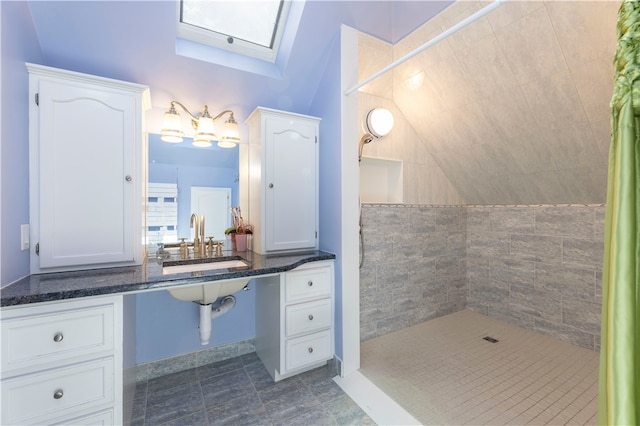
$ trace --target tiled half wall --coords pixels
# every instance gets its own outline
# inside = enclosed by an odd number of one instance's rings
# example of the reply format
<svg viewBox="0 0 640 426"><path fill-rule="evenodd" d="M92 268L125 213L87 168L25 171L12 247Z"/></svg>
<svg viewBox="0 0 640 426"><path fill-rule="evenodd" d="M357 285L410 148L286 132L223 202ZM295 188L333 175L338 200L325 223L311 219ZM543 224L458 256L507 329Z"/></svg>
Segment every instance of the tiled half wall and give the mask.
<svg viewBox="0 0 640 426"><path fill-rule="evenodd" d="M466 308L590 349L599 350L601 295L601 269L603 252L604 206L459 206L383 205L365 204L362 208L365 261L360 272L361 341L410 326L420 322Z"/></svg>

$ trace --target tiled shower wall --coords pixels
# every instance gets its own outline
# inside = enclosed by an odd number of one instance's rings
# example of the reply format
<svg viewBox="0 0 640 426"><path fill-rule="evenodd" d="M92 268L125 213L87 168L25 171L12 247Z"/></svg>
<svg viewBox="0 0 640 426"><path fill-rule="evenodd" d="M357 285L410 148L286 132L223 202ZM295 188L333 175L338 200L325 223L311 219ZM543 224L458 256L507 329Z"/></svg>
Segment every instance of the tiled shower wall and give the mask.
<svg viewBox="0 0 640 426"><path fill-rule="evenodd" d="M603 254L604 206L530 206L526 207L467 207L467 275L469 287L468 308L547 335L590 349L599 350L601 306L601 269Z"/></svg>
<svg viewBox="0 0 640 426"><path fill-rule="evenodd" d="M364 246L364 262L360 272L360 308L361 340L365 340L407 327L433 318L464 309L468 291L465 266L466 226L466 210L462 207L433 207L409 205L366 205L362 206Z"/></svg>
<svg viewBox="0 0 640 426"><path fill-rule="evenodd" d="M363 205L364 243L365 260L360 273L361 311L361 341L410 326L423 321L467 308L590 349L599 349L601 295L600 290L603 249L604 206L524 206L440 207L409 205Z"/></svg>

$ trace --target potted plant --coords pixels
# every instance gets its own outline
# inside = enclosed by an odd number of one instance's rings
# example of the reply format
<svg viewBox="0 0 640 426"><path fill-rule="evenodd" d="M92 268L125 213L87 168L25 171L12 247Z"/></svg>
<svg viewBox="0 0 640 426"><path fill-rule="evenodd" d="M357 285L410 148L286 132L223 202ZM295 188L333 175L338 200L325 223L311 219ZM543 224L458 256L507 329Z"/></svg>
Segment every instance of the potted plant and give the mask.
<svg viewBox="0 0 640 426"><path fill-rule="evenodd" d="M237 251L247 251L247 235L251 235L253 232L253 228L250 224L245 224L241 215L239 207L232 207L231 209L233 216L233 222L234 226L226 229L224 234L230 236L232 243L232 250Z"/></svg>

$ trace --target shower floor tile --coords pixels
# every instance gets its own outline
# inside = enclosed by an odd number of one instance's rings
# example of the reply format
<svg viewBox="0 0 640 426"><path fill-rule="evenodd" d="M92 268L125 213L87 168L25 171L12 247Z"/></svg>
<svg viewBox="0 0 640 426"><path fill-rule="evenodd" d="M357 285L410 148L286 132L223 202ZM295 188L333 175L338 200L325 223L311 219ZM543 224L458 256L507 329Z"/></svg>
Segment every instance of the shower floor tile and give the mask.
<svg viewBox="0 0 640 426"><path fill-rule="evenodd" d="M589 425L596 424L599 357L598 353L505 323L471 311L465 310L366 341L361 344L361 373L423 424L472 425ZM497 344L482 339L487 336L497 339Z"/></svg>

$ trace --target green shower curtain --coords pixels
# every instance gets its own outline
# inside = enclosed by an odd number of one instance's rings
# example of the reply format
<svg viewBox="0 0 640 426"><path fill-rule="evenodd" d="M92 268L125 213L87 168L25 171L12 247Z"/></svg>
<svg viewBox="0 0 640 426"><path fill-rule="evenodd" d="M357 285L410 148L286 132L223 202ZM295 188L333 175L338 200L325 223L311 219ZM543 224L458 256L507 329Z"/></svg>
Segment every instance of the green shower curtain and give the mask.
<svg viewBox="0 0 640 426"><path fill-rule="evenodd" d="M609 155L608 186L605 224L605 244L603 270L602 295L603 299L601 336L598 423L612 425L638 425L640 421L640 268L638 264L640 260L640 2L624 0L620 7L617 26L618 44L615 56L615 81L613 98L611 102L612 116L612 138Z"/></svg>

